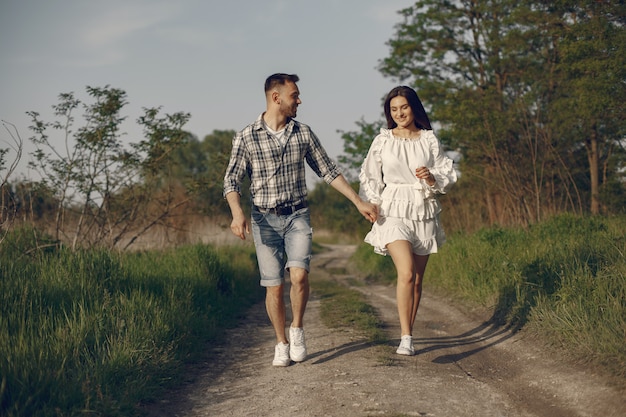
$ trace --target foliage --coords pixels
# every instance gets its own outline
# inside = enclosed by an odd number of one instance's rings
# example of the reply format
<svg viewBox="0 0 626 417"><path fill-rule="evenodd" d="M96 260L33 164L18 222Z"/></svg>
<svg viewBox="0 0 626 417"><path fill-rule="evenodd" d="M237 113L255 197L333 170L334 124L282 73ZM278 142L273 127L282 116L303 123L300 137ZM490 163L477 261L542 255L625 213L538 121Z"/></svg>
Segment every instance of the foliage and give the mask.
<svg viewBox="0 0 626 417"><path fill-rule="evenodd" d="M9 179L16 169L21 157L23 149L23 142L15 126L9 122L2 121L3 126L11 138L11 143L8 143L9 148L0 148L0 242L3 240L14 221L18 203L14 194L10 186ZM11 149L15 152L15 156L10 160L7 159Z"/></svg>
<svg viewBox="0 0 626 417"><path fill-rule="evenodd" d="M624 115L626 58L624 54L624 2L572 1L557 2L494 0L449 2L422 0L401 11L403 22L396 25L396 34L388 42L390 54L379 63L381 74L416 88L433 121L442 125L437 134L445 145L462 153L462 179L454 192L456 198L451 205L468 220L466 228L489 224L531 224L561 211L607 213L621 211L626 193L624 177ZM371 136L371 125L360 121L361 132L343 133L348 162L362 160L366 153L362 137Z"/></svg>
<svg viewBox="0 0 626 417"><path fill-rule="evenodd" d="M588 0L583 2L568 1L563 3L561 12L569 17L566 25L557 28L555 32L559 39L558 49L560 61L556 69L559 83L550 111L551 120L558 135L574 144L570 152L576 154L579 150L584 156L590 169L585 188L591 193L591 213L598 214L603 204L603 213L607 208L624 206L618 202L611 204L610 193L605 192L611 185L614 190L617 183L624 183L626 179L622 170L626 165L623 139L626 133L625 116L626 88L623 83L626 78L626 32L624 15L626 8L623 2L601 2ZM622 189L622 204L625 197Z"/></svg>
<svg viewBox="0 0 626 417"><path fill-rule="evenodd" d="M198 211L211 215L230 215L229 209L223 198L223 180L230 156L233 138L236 132L232 130L215 130L201 141L194 138L176 150L174 157L175 172L172 173L175 178L188 178L193 189L194 200ZM242 206L249 206L250 196L244 192L242 196ZM247 190L249 186L249 180L246 176L242 185L242 190Z"/></svg>
<svg viewBox="0 0 626 417"><path fill-rule="evenodd" d="M626 353L623 348L626 325L626 218L622 216L609 218L585 217L564 214L536 224L527 230L519 228L488 227L472 234L461 233L453 235L439 253L431 256L426 274L425 288L436 288L466 303L488 307L493 310L493 320L514 329L527 328L579 360L599 364L619 376L626 377ZM359 249L354 259L356 265L371 278L391 282L396 278L394 266L376 268L372 265L383 265L384 258L371 252L371 248Z"/></svg>
<svg viewBox="0 0 626 417"><path fill-rule="evenodd" d="M370 244L360 243L352 257L353 262L352 264L354 269L363 276L366 281L374 281L389 284L395 283L396 277L396 269L390 256L384 256L373 253L373 248Z"/></svg>
<svg viewBox="0 0 626 417"><path fill-rule="evenodd" d="M373 140L378 134L381 128L387 125L380 122L368 123L362 119L355 124L361 129L359 131L349 132L339 131L344 142L344 154L339 156L338 160L344 175L349 181L357 181L361 166L366 155Z"/></svg>
<svg viewBox="0 0 626 417"><path fill-rule="evenodd" d="M168 251L118 254L106 250L70 251L65 247L25 253L23 249L32 247L33 230L19 230L10 234L0 246L0 373L0 414L4 416L96 415L103 416L137 415L137 404L154 399L182 379L185 363L200 359L209 343L248 306L263 298L257 279L256 261L251 247L217 248L198 245L182 247Z"/></svg>
<svg viewBox="0 0 626 417"><path fill-rule="evenodd" d="M44 122L36 111L28 112L32 121L31 130L35 133L30 139L38 148L33 154L34 160L29 165L42 176L41 187L52 192L56 203L54 229L54 237L60 241L70 241L72 248L101 246L114 247L120 246L127 247L153 226L161 223L179 207L187 203L186 199L177 199L175 182L170 181L171 155L176 148L186 141L189 135L181 129L189 118L189 114L182 113L160 116L157 108L144 109L144 114L136 121L143 129L145 139L125 147L119 130L125 118L121 116L121 110L127 104L125 91L107 86L103 88L87 87L87 93L95 102L85 105L70 92L59 95L59 103L53 107L57 122ZM85 125L74 130L76 113L81 107L85 110L82 115ZM48 134L50 129L62 137L64 153Z"/></svg>
<svg viewBox="0 0 626 417"><path fill-rule="evenodd" d="M351 238L361 240L366 233L371 229L371 225L358 211L351 202L333 188L324 182L318 182L313 190L309 192L308 197L311 208L311 224L314 229L321 229L344 235ZM357 184L352 184L353 188L356 188Z"/></svg>

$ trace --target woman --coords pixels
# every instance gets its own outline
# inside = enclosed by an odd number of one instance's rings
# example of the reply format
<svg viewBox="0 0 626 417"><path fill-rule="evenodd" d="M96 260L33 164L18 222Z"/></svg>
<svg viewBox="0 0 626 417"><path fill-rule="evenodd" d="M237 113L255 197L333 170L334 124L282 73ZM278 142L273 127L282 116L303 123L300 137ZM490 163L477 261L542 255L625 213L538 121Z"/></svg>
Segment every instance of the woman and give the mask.
<svg viewBox="0 0 626 417"><path fill-rule="evenodd" d="M379 134L374 138L360 172L360 194L363 199L379 206L379 217L364 240L373 246L376 253L391 256L397 272L397 305L401 329L401 341L396 353L403 355L414 355L412 331L420 301L424 275L429 255L436 252L445 241L445 236L439 220L441 208L435 194L444 194L458 179L453 166L453 161L444 154L440 143L434 134L428 117L416 92L408 86L398 86L387 95L384 106L388 129L381 129Z"/></svg>

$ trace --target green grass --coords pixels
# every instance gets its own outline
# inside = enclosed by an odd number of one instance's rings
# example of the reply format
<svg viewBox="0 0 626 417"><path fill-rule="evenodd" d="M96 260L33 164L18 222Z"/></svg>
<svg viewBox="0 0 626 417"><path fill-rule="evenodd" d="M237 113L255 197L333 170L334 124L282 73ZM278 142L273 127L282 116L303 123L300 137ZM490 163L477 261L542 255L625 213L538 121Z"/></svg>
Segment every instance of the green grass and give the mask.
<svg viewBox="0 0 626 417"><path fill-rule="evenodd" d="M315 295L320 297L321 301L320 305L322 321L328 328L348 328L360 332L370 343L383 343L387 340L383 330L382 323L376 313L375 309L365 301L365 297L360 293L334 281L328 280L316 280L310 284Z"/></svg>
<svg viewBox="0 0 626 417"><path fill-rule="evenodd" d="M157 252L119 254L105 251L88 251L72 253L28 229L9 234L0 246L0 414L4 416L137 416L137 404L155 399L180 379L185 365L201 357L206 346L224 328L231 325L246 308L263 297L252 247L216 248L198 245ZM626 217L592 218L560 216L525 230L493 227L473 234L450 236L440 253L431 257L424 286L439 290L466 302L492 308L494 321L533 332L578 360L601 365L620 377L626 377L626 259ZM315 296L321 296L322 319L329 327L347 327L362 332L371 343L387 342L379 319L363 295L331 280L312 283ZM352 260L369 280L395 281L395 271L390 258L373 254L370 246L361 244Z"/></svg>
<svg viewBox="0 0 626 417"><path fill-rule="evenodd" d="M425 287L445 292L462 302L492 308L494 321L518 329L525 328L578 361L601 365L617 376L626 377L626 271L626 217L603 218L562 215L531 227L527 230L492 227L473 234L449 236L447 243L438 254L431 256L426 274ZM370 279L388 282L395 281L395 270L390 258L373 254L369 245L362 244L354 255L354 262Z"/></svg>
<svg viewBox="0 0 626 417"><path fill-rule="evenodd" d="M34 251L25 255L23 249L33 237L33 231L19 231L7 237L0 247L0 414L4 416L125 416L136 415L138 402L152 400L181 378L184 365L197 359L220 330L232 324L240 312L262 298L254 254L251 248L215 248L198 245L157 252L118 254L106 251L73 252L51 246L45 251Z"/></svg>

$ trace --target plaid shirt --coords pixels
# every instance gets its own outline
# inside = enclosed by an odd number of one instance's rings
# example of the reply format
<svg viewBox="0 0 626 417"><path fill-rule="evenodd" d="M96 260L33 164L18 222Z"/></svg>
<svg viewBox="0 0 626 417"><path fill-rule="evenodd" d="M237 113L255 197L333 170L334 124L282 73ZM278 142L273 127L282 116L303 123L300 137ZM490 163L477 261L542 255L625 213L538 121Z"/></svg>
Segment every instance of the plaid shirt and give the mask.
<svg viewBox="0 0 626 417"><path fill-rule="evenodd" d="M240 183L246 171L251 179L250 190L253 204L260 207L268 208L300 202L306 198L307 192L305 173L305 160L315 173L327 183L332 182L340 173L339 169L329 157L318 139L309 126L292 119L287 123L284 134L287 141L285 147L267 132L261 114L257 120L236 134L233 140L231 156L224 178L224 196L233 191L240 193Z"/></svg>

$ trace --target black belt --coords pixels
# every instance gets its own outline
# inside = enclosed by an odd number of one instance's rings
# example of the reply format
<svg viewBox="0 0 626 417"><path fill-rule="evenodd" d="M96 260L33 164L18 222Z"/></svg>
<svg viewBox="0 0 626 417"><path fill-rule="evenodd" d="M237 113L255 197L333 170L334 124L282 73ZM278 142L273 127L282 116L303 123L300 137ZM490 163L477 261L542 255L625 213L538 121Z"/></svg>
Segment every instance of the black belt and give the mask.
<svg viewBox="0 0 626 417"><path fill-rule="evenodd" d="M269 213L277 215L290 215L299 210L308 207L307 201L303 201L300 203L295 205L287 206L280 206L272 208L265 208L254 206L255 209L264 214Z"/></svg>

